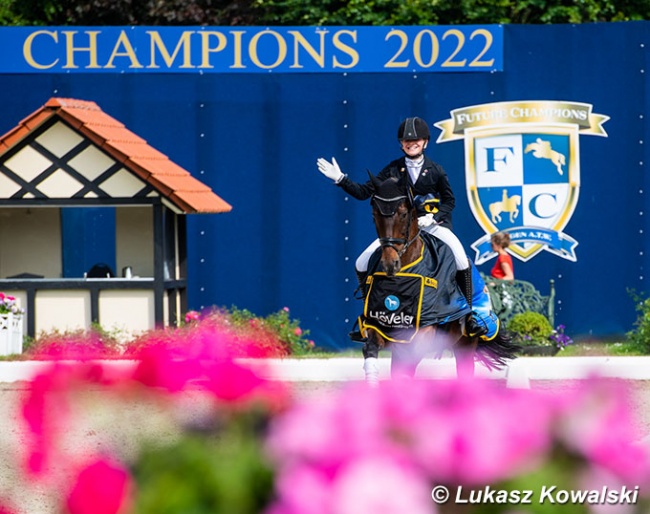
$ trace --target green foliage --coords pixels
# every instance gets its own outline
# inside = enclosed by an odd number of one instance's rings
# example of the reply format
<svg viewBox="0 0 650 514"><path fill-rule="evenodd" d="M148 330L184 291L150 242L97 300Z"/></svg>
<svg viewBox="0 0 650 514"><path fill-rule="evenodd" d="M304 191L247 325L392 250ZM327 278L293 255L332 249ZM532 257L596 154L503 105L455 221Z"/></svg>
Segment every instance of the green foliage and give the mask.
<svg viewBox="0 0 650 514"><path fill-rule="evenodd" d="M650 19L650 1L616 2L612 1L586 0L579 2L565 2L561 0L438 0L434 1L426 0L354 0L344 1L328 0L310 3L299 0L253 0L252 6L262 23L276 25L447 25L512 23L517 24L582 23L605 21L618 21Z"/></svg>
<svg viewBox="0 0 650 514"><path fill-rule="evenodd" d="M164 446L149 444L141 453L133 468L138 491L134 507L130 512L134 514L169 514L184 513L201 514L222 513L255 514L261 512L270 501L273 489L273 473L268 463L263 459L262 438L262 428L268 421L263 415L253 412L242 411L220 419L204 420L204 426L188 427L188 434L171 445Z"/></svg>
<svg viewBox="0 0 650 514"><path fill-rule="evenodd" d="M226 26L259 25L295 26L316 25L449 25L510 23L519 24L580 23L611 21L644 20L650 19L650 0L633 0L622 2L591 0L568 2L561 0L326 0L319 1L289 0L158 0L154 2L138 0L0 0L0 23L7 25L199 25Z"/></svg>
<svg viewBox="0 0 650 514"><path fill-rule="evenodd" d="M314 345L313 341L306 338L309 334L309 330L303 330L300 326L299 320L290 318L290 311L288 307L282 309L265 317L260 317L245 309L240 309L233 306L227 311L230 316L233 325L240 327L250 327L267 329L273 333L281 341L287 346L290 354L297 355L302 355L310 352Z"/></svg>
<svg viewBox="0 0 650 514"><path fill-rule="evenodd" d="M512 332L517 343L525 346L530 345L537 345L552 346L553 342L550 338L553 333L553 328L546 317L539 313L530 311L514 315L508 323L507 329Z"/></svg>
<svg viewBox="0 0 650 514"><path fill-rule="evenodd" d="M11 14L27 25L152 25L254 25L256 20L252 16L248 0L233 2L214 0L159 0L154 2L138 0L0 0L8 5Z"/></svg>
<svg viewBox="0 0 650 514"><path fill-rule="evenodd" d="M631 347L631 351L637 351L643 354L650 354L650 298L644 298L633 291L628 291L633 298L638 315L634 324L635 328L626 334L626 340Z"/></svg>

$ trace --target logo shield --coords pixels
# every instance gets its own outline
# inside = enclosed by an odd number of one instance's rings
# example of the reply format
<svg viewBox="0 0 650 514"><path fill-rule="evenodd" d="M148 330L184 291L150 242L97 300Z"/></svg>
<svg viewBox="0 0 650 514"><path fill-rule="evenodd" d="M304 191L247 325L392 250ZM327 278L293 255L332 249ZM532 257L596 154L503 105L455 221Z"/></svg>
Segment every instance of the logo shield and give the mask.
<svg viewBox="0 0 650 514"><path fill-rule="evenodd" d="M438 143L464 138L467 193L470 209L485 235L471 245L476 252L475 263L481 264L495 256L490 241L495 232L508 232L511 242L507 251L522 261L527 261L544 250L571 261L576 261L575 248L579 242L563 232L569 222L578 202L580 185L579 134L607 136L601 125L608 120L607 116L591 113L592 105L573 102L527 101L487 104L452 110L452 118L435 124L442 131Z"/></svg>
<svg viewBox="0 0 650 514"><path fill-rule="evenodd" d="M538 126L526 131L488 130L467 131L465 135L466 161L466 176L469 205L475 218L486 233L491 234L498 231L508 232L511 237L510 251L523 261L527 261L545 248L564 258L575 260L574 248L578 243L562 232L570 219L578 200L580 181L578 134L577 129ZM492 252L488 241L479 240L473 246L478 252L479 261L486 260Z"/></svg>

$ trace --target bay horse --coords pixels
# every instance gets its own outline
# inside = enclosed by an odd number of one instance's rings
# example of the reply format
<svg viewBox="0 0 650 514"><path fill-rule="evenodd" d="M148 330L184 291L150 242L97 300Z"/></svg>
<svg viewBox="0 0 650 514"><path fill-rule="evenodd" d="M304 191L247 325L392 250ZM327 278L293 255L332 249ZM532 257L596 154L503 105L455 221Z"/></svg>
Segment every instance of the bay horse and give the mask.
<svg viewBox="0 0 650 514"><path fill-rule="evenodd" d="M390 178L382 182L369 173L374 192L371 197L372 214L380 245L369 263L369 276L366 284L364 313L359 320L359 325L366 338L363 349L365 377L370 384L378 381L377 357L380 349L391 347L391 376L414 376L419 363L426 354L435 351L440 355L445 348L451 349L455 357L457 377L463 379L474 377L474 360L480 361L490 369L501 369L508 360L514 358L518 347L512 344L506 332L499 331L492 340L485 342L476 337L464 336L464 320L471 311L456 282L456 262L449 247L428 233L421 232L418 226L418 213L408 186L403 179Z"/></svg>

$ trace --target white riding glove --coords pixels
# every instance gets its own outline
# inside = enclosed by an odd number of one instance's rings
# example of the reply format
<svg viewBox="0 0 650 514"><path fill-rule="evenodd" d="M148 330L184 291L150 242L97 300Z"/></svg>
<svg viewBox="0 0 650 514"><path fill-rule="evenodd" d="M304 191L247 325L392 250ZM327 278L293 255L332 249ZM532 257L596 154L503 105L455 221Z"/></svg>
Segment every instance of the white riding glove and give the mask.
<svg viewBox="0 0 650 514"><path fill-rule="evenodd" d="M340 168L335 158L333 156L332 160L332 164L323 158L319 158L317 161L317 165L320 172L327 177L333 180L337 184L342 180L345 175L341 172Z"/></svg>
<svg viewBox="0 0 650 514"><path fill-rule="evenodd" d="M437 223L432 212L418 218L418 226L421 228L425 228Z"/></svg>

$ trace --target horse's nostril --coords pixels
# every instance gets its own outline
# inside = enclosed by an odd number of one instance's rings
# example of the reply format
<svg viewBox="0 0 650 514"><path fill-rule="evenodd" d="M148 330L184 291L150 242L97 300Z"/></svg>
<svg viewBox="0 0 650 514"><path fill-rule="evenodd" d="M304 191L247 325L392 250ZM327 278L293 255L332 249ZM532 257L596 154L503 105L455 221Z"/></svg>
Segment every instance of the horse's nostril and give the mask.
<svg viewBox="0 0 650 514"><path fill-rule="evenodd" d="M388 277L389 276L393 276L397 273L398 273L401 268L400 261L398 260L394 260L396 261L391 261L385 264L383 267Z"/></svg>

